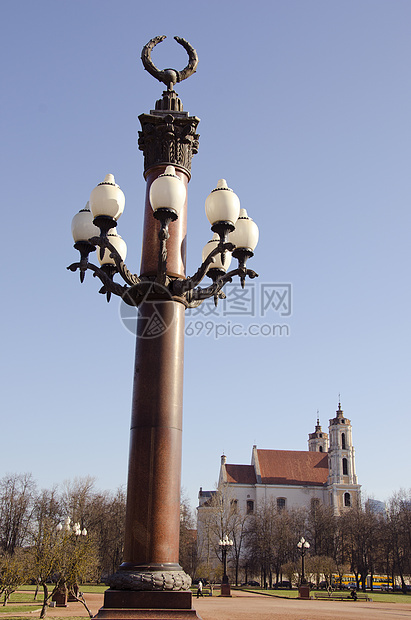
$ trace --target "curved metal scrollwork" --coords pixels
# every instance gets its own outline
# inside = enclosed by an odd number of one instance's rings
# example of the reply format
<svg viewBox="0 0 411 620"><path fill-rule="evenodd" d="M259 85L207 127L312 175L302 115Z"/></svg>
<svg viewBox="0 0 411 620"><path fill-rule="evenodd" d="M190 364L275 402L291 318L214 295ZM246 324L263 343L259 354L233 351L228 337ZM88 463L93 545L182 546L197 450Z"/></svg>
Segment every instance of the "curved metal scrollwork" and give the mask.
<svg viewBox="0 0 411 620"><path fill-rule="evenodd" d="M256 272L245 267L245 262L239 261L239 267L216 278L210 286L202 288L198 286L205 276L210 266L214 261L214 257L223 251L231 251L234 246L229 243L222 243L211 252L194 275L186 279L171 278L166 275L166 271L162 268L163 277L141 277L131 274L115 248L106 240L102 240L98 236L89 240L98 246L107 248L115 262L109 273L102 268L97 267L89 262L87 258L83 258L81 262L74 263L66 268L74 272L80 269L80 278L83 282L85 270L91 270L94 276L99 278L103 285L99 292L107 295L108 302L112 294L122 297L127 305L138 306L146 297L149 288L157 299L164 298L168 300L172 299L181 303L188 308L198 307L206 299L213 297L216 305L219 299L224 299L225 295L221 289L236 276L240 277L242 288L246 277L253 279L259 276ZM113 280L115 273L119 274L128 285L121 285ZM161 285L156 289L155 284L161 281Z"/></svg>
<svg viewBox="0 0 411 620"><path fill-rule="evenodd" d="M151 58L151 52L156 45L164 40L167 36L163 35L152 38L144 47L141 54L141 58L145 69L155 78L166 85L169 91L173 89L174 84L190 77L196 70L198 62L198 56L196 51L186 39L175 36L174 38L187 52L189 57L189 61L186 67L181 71L174 69L168 69L160 70L156 67Z"/></svg>

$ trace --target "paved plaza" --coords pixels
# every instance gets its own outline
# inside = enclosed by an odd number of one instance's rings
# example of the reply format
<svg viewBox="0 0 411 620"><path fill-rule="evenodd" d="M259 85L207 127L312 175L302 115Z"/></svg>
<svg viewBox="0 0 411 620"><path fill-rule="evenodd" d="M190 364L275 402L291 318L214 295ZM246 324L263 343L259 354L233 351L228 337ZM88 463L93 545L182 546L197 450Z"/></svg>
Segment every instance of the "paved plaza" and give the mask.
<svg viewBox="0 0 411 620"><path fill-rule="evenodd" d="M411 620L411 596L409 603L385 603L350 601L345 602L335 601L286 599L236 591L231 598L222 598L218 596L199 598L193 597L193 606L197 611L202 620L340 620L399 620L403 618ZM86 616L84 608L80 603L69 603L68 608L50 608L46 614L49 619L60 617ZM86 594L86 600L88 605L93 613L97 613L98 609L102 606L103 594Z"/></svg>

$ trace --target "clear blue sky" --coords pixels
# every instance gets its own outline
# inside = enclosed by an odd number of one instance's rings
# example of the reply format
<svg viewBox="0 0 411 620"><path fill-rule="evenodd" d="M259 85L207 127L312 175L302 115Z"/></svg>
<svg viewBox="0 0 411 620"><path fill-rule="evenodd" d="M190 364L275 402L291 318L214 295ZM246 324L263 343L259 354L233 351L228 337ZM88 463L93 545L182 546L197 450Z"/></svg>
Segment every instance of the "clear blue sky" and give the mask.
<svg viewBox="0 0 411 620"><path fill-rule="evenodd" d="M151 110L163 87L142 69L140 49L155 35L165 34L168 38L152 52L157 66L184 68L188 55L172 40L175 34L187 38L199 53L198 73L176 87L189 113L200 117L200 153L194 157L189 193L188 273L194 273L201 259L201 249L211 236L203 202L220 177L225 177L260 228L260 243L250 265L261 275L253 291L257 300L276 284L292 284L291 316L283 316L272 307L263 317L257 302L252 316L228 315L222 308L212 324L221 326L288 325L289 336L216 336L206 328L207 314L186 318L200 335L187 335L186 348L182 482L194 507L199 487L214 488L223 450L229 462L249 464L253 443L260 448L305 450L318 413L324 430L337 407L339 392L345 415L352 420L357 472L365 494L384 500L401 487L409 487L410 349L411 114L410 39L411 5L409 1L209 1L153 2L92 0L2 2L1 128L2 214L1 429L0 473L32 471L41 488L81 475L96 475L98 489L114 489L126 482L134 340L119 320L119 304L98 295L98 282L88 275L83 285L65 267L77 259L70 234L71 217L87 203L91 189L111 171L126 194L126 207L118 228L128 245L128 266L139 272L144 193L143 158L137 148L138 114Z"/></svg>

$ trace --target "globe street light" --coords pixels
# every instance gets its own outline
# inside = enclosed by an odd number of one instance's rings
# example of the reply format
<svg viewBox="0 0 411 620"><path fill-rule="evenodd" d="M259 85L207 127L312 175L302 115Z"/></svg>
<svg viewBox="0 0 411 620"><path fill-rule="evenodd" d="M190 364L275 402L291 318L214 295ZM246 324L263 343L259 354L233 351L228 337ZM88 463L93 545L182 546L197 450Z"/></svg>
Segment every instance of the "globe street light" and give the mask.
<svg viewBox="0 0 411 620"><path fill-rule="evenodd" d="M156 617L180 618L195 614L191 607L191 580L178 563L181 467L184 328L184 309L197 307L206 299L213 298L215 304L224 297L223 286L237 276L244 288L246 278L254 278L258 275L246 266L258 242L258 227L240 205L239 198L222 178L206 200L205 209L214 237L203 251L202 263L195 274L188 278L185 269L187 214L187 186L191 176L191 159L198 151L197 117L189 117L173 86L194 73L198 62L197 53L185 39L174 37L188 53L189 61L184 70L167 69L160 71L151 60L151 50L166 37L155 37L143 48L142 59L145 69L167 87L151 112L138 116L142 127L137 144L144 155L144 176L147 182L140 275L133 274L125 264L126 244L117 232L117 224L125 205L124 195L111 173L91 192L89 203L72 220L73 245L80 253L80 260L67 268L78 272L82 283L88 270L102 282L100 291L109 301L112 295L119 296L124 303L137 309L136 355L131 423L124 556L124 562L109 580L110 589L106 591L100 618L123 618L125 608L130 618L145 618L145 609L156 610ZM97 249L98 266L88 258ZM231 257L237 260L237 267L229 271ZM207 275L212 282L206 286L199 286ZM119 275L123 283L114 280Z"/></svg>
<svg viewBox="0 0 411 620"><path fill-rule="evenodd" d="M222 555L223 569L223 575L221 587L221 596L231 596L230 590L230 586L228 577L227 572L227 554L233 545L233 540L229 539L227 533L223 538L219 540L219 546L221 550Z"/></svg>
<svg viewBox="0 0 411 620"><path fill-rule="evenodd" d="M70 545L74 542L76 548L78 536L86 537L88 533L86 528L81 528L80 524L76 521L71 527L71 521L70 517L66 517L63 523L59 522L55 529L60 543L60 550L62 565L62 573L60 576L61 579L56 590L52 595L52 599L55 603L57 607L67 607L67 602L72 602L78 599L72 597L72 594L77 597L78 589L75 564L77 560L73 554L73 549ZM70 573L74 563L74 571L69 582L69 592L67 589L67 582L68 578L67 569Z"/></svg>
<svg viewBox="0 0 411 620"><path fill-rule="evenodd" d="M310 544L307 542L303 536L297 544L298 549L300 550L301 556L302 565L301 582L299 590L299 594L300 598L309 598L309 587L305 578L305 557L306 551L310 548Z"/></svg>

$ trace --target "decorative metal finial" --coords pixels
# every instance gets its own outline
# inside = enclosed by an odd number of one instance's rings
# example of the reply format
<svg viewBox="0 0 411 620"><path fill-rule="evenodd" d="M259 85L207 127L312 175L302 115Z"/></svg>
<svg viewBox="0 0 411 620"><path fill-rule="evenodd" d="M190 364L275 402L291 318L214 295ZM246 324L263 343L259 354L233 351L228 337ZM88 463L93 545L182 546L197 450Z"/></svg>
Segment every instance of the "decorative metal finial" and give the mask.
<svg viewBox="0 0 411 620"><path fill-rule="evenodd" d="M183 38L175 36L174 38L178 43L184 47L187 52L189 57L189 61L186 67L181 71L169 68L168 69L160 70L153 64L151 57L151 51L157 44L163 41L166 37L165 35L152 38L144 47L142 51L141 58L145 69L155 78L166 85L168 90L173 90L173 86L178 82L180 82L195 73L198 62L198 56L196 50L192 47L190 43Z"/></svg>

